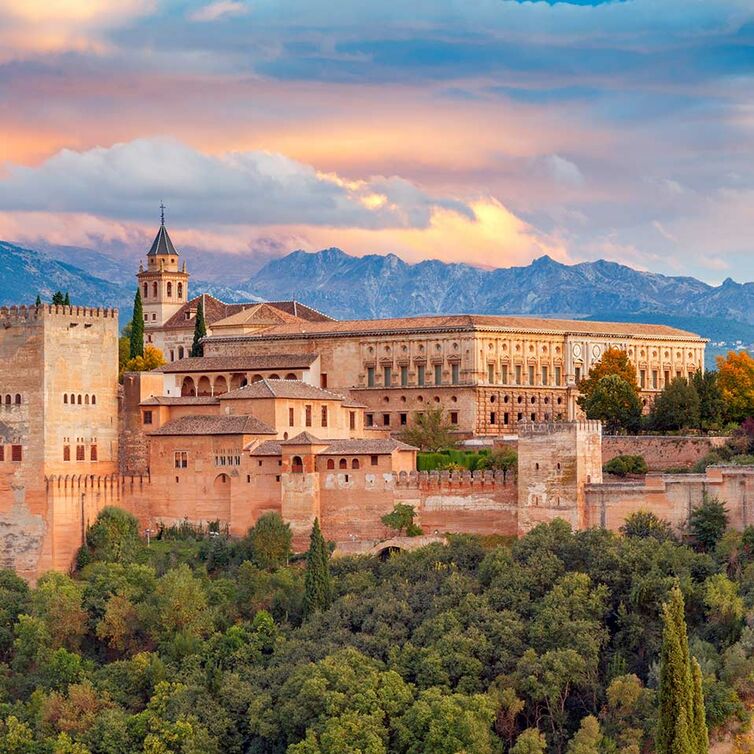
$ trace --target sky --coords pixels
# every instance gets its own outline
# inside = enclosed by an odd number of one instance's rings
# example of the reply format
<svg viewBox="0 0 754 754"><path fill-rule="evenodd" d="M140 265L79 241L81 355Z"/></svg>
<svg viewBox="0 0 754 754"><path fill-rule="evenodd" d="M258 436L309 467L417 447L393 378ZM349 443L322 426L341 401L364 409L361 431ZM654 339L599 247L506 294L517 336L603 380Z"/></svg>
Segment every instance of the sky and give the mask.
<svg viewBox="0 0 754 754"><path fill-rule="evenodd" d="M335 245L352 254L394 253L411 262L429 258L487 266L523 265L545 254L568 264L605 258L638 268L708 280L754 280L754 0L473 0L358 0L0 0L0 238L14 242L146 251L159 221L159 203L165 201L168 226L176 246L237 255L240 264L302 248L310 251Z"/></svg>

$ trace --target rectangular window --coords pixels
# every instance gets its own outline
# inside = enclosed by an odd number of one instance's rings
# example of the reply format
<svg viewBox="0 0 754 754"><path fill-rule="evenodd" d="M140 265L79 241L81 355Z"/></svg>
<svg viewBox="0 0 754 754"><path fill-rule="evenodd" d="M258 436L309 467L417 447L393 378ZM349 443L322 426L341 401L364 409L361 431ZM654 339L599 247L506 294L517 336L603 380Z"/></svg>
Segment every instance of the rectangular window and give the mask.
<svg viewBox="0 0 754 754"><path fill-rule="evenodd" d="M664 380L666 387L670 382L670 371L666 370L664 373Z"/></svg>
<svg viewBox="0 0 754 754"><path fill-rule="evenodd" d="M93 461L97 461L98 459L97 445L91 445L90 448L90 460Z"/></svg>
<svg viewBox="0 0 754 754"><path fill-rule="evenodd" d="M382 415L383 422L383 426L390 426L390 413L386 413Z"/></svg>
<svg viewBox="0 0 754 754"><path fill-rule="evenodd" d="M320 387L325 390L328 386L328 377L326 373L322 373L320 376Z"/></svg>
<svg viewBox="0 0 754 754"><path fill-rule="evenodd" d="M641 389L645 389L646 387L646 373L644 369L640 370L640 385Z"/></svg>
<svg viewBox="0 0 754 754"><path fill-rule="evenodd" d="M250 483L251 483L251 475L247 475L247 484Z"/></svg>
<svg viewBox="0 0 754 754"><path fill-rule="evenodd" d="M372 427L374 424L374 419L373 414L369 413L368 413L366 414L365 415L365 423L367 427Z"/></svg>
<svg viewBox="0 0 754 754"><path fill-rule="evenodd" d="M401 426L406 426L407 424L407 413L400 413L399 417Z"/></svg>
<svg viewBox="0 0 754 754"><path fill-rule="evenodd" d="M379 460L377 455L371 455L370 458L370 463L373 467L378 465L378 460Z"/></svg>
<svg viewBox="0 0 754 754"><path fill-rule="evenodd" d="M503 416L503 421L504 425L508 425L509 423L509 413L505 412Z"/></svg>
<svg viewBox="0 0 754 754"><path fill-rule="evenodd" d="M170 360L171 362L175 360L174 353L174 349L171 349L169 353L170 353Z"/></svg>
<svg viewBox="0 0 754 754"><path fill-rule="evenodd" d="M21 445L11 445L11 462L21 462L23 454Z"/></svg>
<svg viewBox="0 0 754 754"><path fill-rule="evenodd" d="M151 425L153 422L153 412L150 410L145 410L143 414L143 425Z"/></svg>
<svg viewBox="0 0 754 754"><path fill-rule="evenodd" d="M575 369L575 382L578 384L581 380L582 370L580 366L576 366Z"/></svg>
<svg viewBox="0 0 754 754"><path fill-rule="evenodd" d="M71 450L70 445L65 445L63 448L63 460L67 462L71 461ZM2 450L2 446L0 446L0 454ZM2 460L1 457L0 460Z"/></svg>
<svg viewBox="0 0 754 754"><path fill-rule="evenodd" d="M518 386L522 384L522 369L521 365L516 365L515 368L515 382Z"/></svg>
<svg viewBox="0 0 754 754"><path fill-rule="evenodd" d="M542 366L541 369L541 376L542 380L541 384L544 386L548 385L548 367L546 366Z"/></svg>
<svg viewBox="0 0 754 754"><path fill-rule="evenodd" d="M560 387L561 383L562 375L560 366L556 366L555 369L555 385Z"/></svg>
<svg viewBox="0 0 754 754"><path fill-rule="evenodd" d="M534 366L529 364L528 369L528 383L529 385L533 385L535 384L534 379Z"/></svg>
<svg viewBox="0 0 754 754"><path fill-rule="evenodd" d="M188 462L188 453L185 451L176 451L174 454L174 462L175 468L182 469L187 468Z"/></svg>
<svg viewBox="0 0 754 754"><path fill-rule="evenodd" d="M402 388L408 386L408 366L400 366L400 380Z"/></svg>
<svg viewBox="0 0 754 754"><path fill-rule="evenodd" d="M676 370L676 378L680 378L681 376L681 370Z"/></svg>
<svg viewBox="0 0 754 754"><path fill-rule="evenodd" d="M509 365L506 364L502 365L502 374L501 378L502 380L502 384L508 384L508 366Z"/></svg>
<svg viewBox="0 0 754 754"><path fill-rule="evenodd" d="M390 366L385 366L383 370L383 387L390 387L392 383L392 370Z"/></svg>
<svg viewBox="0 0 754 754"><path fill-rule="evenodd" d="M451 380L452 384L456 385L460 383L460 364L456 362L451 364Z"/></svg>
<svg viewBox="0 0 754 754"><path fill-rule="evenodd" d="M375 387L375 371L374 367L367 367L367 387Z"/></svg>
<svg viewBox="0 0 754 754"><path fill-rule="evenodd" d="M417 386L425 386L425 366L420 364L417 368Z"/></svg>
<svg viewBox="0 0 754 754"><path fill-rule="evenodd" d="M496 412L492 411L494 412L490 412L489 421L491 424L495 424L496 422Z"/></svg>
<svg viewBox="0 0 754 754"><path fill-rule="evenodd" d="M495 380L495 369L494 364L488 364L488 369L487 380L489 384L494 384Z"/></svg>
<svg viewBox="0 0 754 754"><path fill-rule="evenodd" d="M442 365L437 363L434 367L434 385L438 385L442 384Z"/></svg>
<svg viewBox="0 0 754 754"><path fill-rule="evenodd" d="M5 450L4 446L0 444L0 461L4 461L5 459Z"/></svg>
<svg viewBox="0 0 754 754"><path fill-rule="evenodd" d="M305 405L305 427L312 427L312 405Z"/></svg>
<svg viewBox="0 0 754 754"><path fill-rule="evenodd" d="M295 423L295 410L293 407L289 407L288 413L289 425L291 427L293 427Z"/></svg>
<svg viewBox="0 0 754 754"><path fill-rule="evenodd" d="M328 419L327 406L323 405L321 408L321 427L328 427Z"/></svg>
<svg viewBox="0 0 754 754"><path fill-rule="evenodd" d="M85 445L77 445L76 450L76 461L85 461Z"/></svg>
<svg viewBox="0 0 754 754"><path fill-rule="evenodd" d="M657 389L658 387L658 374L657 370L652 370L652 385L653 389Z"/></svg>
<svg viewBox="0 0 754 754"><path fill-rule="evenodd" d="M458 425L458 413L457 411L454 411L450 412L450 418L451 424L456 425Z"/></svg>
<svg viewBox="0 0 754 754"><path fill-rule="evenodd" d="M354 411L350 411L349 414L349 427L352 431L356 429L356 412Z"/></svg>

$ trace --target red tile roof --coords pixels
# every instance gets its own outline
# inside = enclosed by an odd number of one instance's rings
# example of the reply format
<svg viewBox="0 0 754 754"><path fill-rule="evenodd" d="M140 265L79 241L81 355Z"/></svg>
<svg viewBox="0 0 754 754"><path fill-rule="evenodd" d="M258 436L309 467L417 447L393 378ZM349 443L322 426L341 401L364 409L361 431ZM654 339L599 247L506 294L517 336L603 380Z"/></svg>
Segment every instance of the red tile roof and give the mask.
<svg viewBox="0 0 754 754"><path fill-rule="evenodd" d="M246 415L218 416L194 415L175 419L168 422L158 429L148 434L162 436L205 435L236 435L277 434L276 430L253 416Z"/></svg>
<svg viewBox="0 0 754 754"><path fill-rule="evenodd" d="M221 400L281 398L319 400L344 401L344 396L319 388L298 380L272 379L262 379L235 390L226 393L219 396Z"/></svg>

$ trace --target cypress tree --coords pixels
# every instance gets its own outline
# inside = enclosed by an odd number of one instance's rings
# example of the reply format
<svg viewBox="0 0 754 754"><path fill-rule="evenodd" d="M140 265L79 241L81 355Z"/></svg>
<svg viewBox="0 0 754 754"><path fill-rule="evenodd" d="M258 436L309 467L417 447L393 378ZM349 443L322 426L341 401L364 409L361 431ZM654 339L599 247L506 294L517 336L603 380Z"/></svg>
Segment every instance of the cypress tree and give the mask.
<svg viewBox="0 0 754 754"><path fill-rule="evenodd" d="M200 341L205 337L207 333L204 315L203 296L198 303L195 321L195 325L193 342L191 352L192 357L203 356L203 347Z"/></svg>
<svg viewBox="0 0 754 754"><path fill-rule="evenodd" d="M64 297L62 291L56 291L52 297L51 303L54 305L64 305Z"/></svg>
<svg viewBox="0 0 754 754"><path fill-rule="evenodd" d="M40 307L42 303L40 294L37 294L35 305L36 307Z"/></svg>
<svg viewBox="0 0 754 754"><path fill-rule="evenodd" d="M700 670L695 660L690 661L687 633L684 612L684 601L679 586L674 586L670 599L662 608L664 625L660 673L658 722L656 736L656 754L707 754L708 746Z"/></svg>
<svg viewBox="0 0 754 754"><path fill-rule="evenodd" d="M317 611L328 609L332 602L332 587L329 569L329 554L327 546L319 526L318 518L315 518L310 537L310 545L307 555L307 560L305 577L304 613L307 618Z"/></svg>
<svg viewBox="0 0 754 754"><path fill-rule="evenodd" d="M63 301L63 305L66 306L71 306L71 303L68 291L66 291Z"/></svg>
<svg viewBox="0 0 754 754"><path fill-rule="evenodd" d="M133 359L139 356L143 356L144 348L144 320L142 300L139 288L137 286L134 302L130 338L129 358Z"/></svg>

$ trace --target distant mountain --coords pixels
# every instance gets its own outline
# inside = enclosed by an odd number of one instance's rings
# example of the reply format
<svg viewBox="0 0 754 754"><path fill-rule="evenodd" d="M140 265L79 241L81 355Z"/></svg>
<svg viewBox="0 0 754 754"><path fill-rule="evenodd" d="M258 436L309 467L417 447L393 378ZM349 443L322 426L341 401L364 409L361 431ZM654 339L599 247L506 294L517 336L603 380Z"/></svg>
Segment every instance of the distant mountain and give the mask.
<svg viewBox="0 0 754 754"><path fill-rule="evenodd" d="M393 254L353 257L334 247L313 253L297 251L268 262L255 272L256 263L250 262L244 279L244 261L241 256L227 285L213 275L211 284L191 277L191 292L209 292L227 302L296 299L338 318L366 318L451 313L515 314L662 323L697 332L713 340L710 355L736 345L754 347L754 283L739 284L729 279L716 287L690 277L675 277L634 270L627 266L602 260L567 266L543 256L526 266L485 270L465 264L448 264L433 259L411 265ZM57 289L68 290L74 302L93 305L120 306L125 321L130 313L134 287L135 262L127 256L115 258L86 249L68 249L80 267L61 260L67 249L61 247L40 252L0 241L0 303L33 302L38 291L46 299Z"/></svg>

